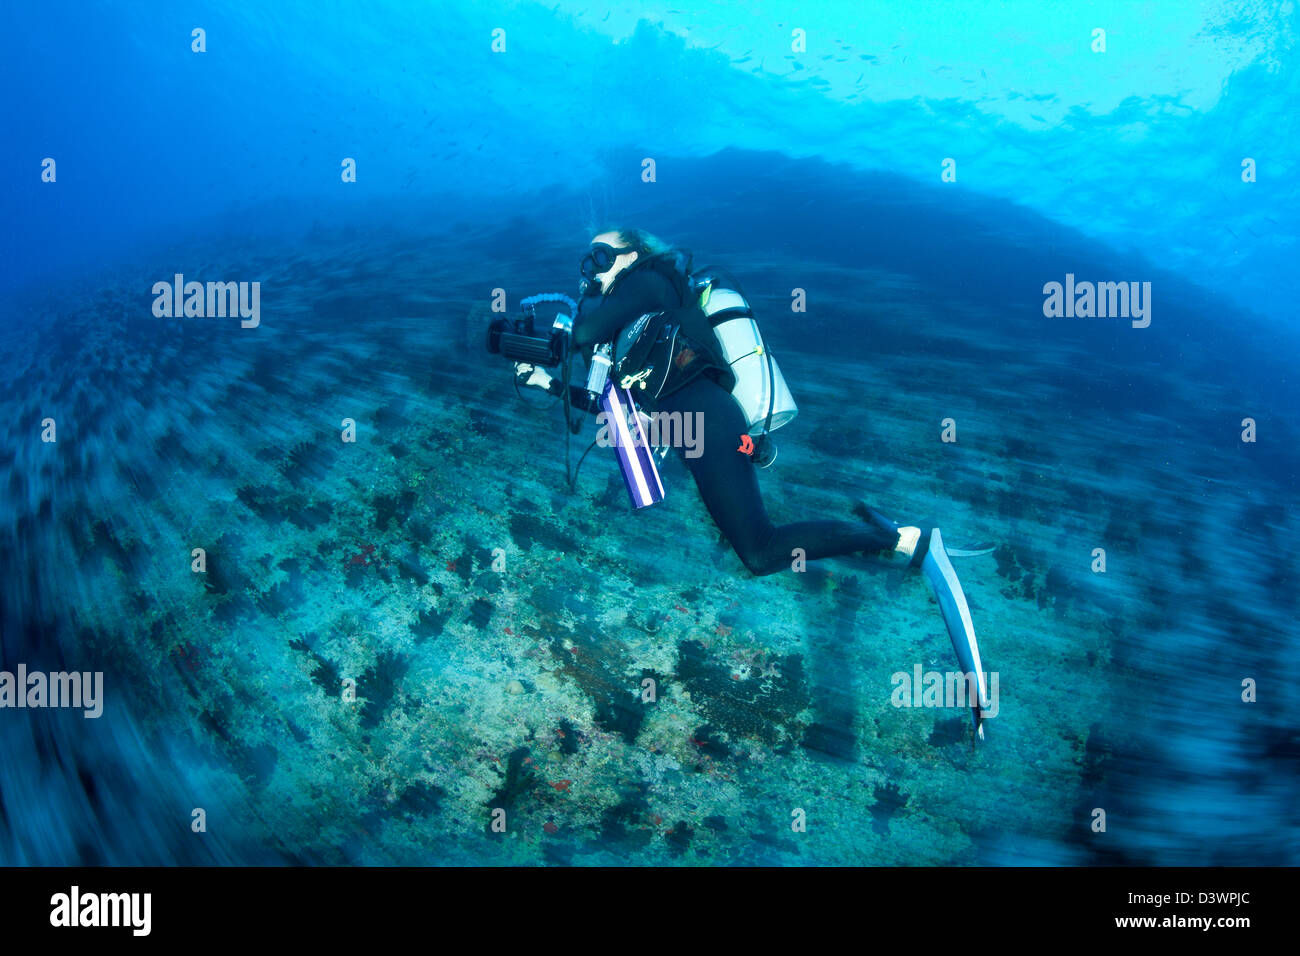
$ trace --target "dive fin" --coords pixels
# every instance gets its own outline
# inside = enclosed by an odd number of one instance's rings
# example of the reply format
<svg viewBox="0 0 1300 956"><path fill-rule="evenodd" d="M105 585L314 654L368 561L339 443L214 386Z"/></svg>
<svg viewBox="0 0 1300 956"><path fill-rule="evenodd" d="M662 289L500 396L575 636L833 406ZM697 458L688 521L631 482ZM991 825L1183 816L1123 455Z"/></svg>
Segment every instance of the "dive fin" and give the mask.
<svg viewBox="0 0 1300 956"><path fill-rule="evenodd" d="M920 566L934 592L963 674L975 674L978 698L971 709L974 728L980 739L984 739L983 724L983 710L990 707L980 654L967 602L959 581L945 550L939 528L931 530L929 545Z"/></svg>

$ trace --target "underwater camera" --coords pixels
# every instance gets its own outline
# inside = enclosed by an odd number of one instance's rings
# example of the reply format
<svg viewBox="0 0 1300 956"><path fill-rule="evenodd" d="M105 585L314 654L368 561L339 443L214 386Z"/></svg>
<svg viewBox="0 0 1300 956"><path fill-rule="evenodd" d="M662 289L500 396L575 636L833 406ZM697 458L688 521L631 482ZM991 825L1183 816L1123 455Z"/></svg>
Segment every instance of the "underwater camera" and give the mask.
<svg viewBox="0 0 1300 956"><path fill-rule="evenodd" d="M556 294L529 297L521 302L521 314L513 318L499 318L490 324L487 331L486 345L489 353L503 355L511 360L546 367L556 367L563 361L572 324L572 316L576 311L576 305L569 297ZM539 306L546 312L550 306L555 306L552 327L543 334L538 334L536 330ZM564 305L570 306L567 315L563 310ZM551 316L544 315L543 322Z"/></svg>

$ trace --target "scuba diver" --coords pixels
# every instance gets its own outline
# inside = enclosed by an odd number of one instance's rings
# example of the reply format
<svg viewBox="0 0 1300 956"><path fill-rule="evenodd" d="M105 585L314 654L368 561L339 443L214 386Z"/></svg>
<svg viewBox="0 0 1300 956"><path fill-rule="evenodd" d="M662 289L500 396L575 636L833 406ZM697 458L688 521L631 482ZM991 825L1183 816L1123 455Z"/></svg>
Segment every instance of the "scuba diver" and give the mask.
<svg viewBox="0 0 1300 956"><path fill-rule="evenodd" d="M652 405L656 415L691 417L703 427L697 456L682 455L710 515L745 567L754 575L767 575L791 567L798 548L808 560L860 553L884 562L920 568L933 588L954 647L969 681L973 725L982 739L982 710L989 706L981 662L967 603L949 558L991 552L946 549L939 529L897 524L863 502L855 503L854 512L862 521L818 520L775 525L765 509L756 469L771 464L776 452L770 434L798 412L737 282L721 270L693 270L691 253L669 246L644 230L616 229L596 234L580 264L580 299L564 339L565 377L557 381L542 366L547 358L516 362L516 385L537 388L564 399L567 420L570 406L596 412L601 389L568 384L568 348L581 353L589 367L608 366L608 378L640 402ZM497 347L490 334L489 348L517 358L520 353ZM568 299L564 296L537 296L541 299Z"/></svg>

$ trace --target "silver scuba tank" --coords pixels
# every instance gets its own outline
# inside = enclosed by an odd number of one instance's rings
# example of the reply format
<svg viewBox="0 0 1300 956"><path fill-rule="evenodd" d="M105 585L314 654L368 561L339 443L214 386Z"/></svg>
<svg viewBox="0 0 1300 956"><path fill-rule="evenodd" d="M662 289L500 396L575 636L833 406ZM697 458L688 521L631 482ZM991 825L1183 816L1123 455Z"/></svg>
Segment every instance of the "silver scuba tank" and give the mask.
<svg viewBox="0 0 1300 956"><path fill-rule="evenodd" d="M721 285L712 277L701 277L698 282L700 306L712 326L721 350L735 377L732 394L744 412L750 432L756 436L768 430L773 431L794 419L798 410L778 365L767 350L750 306L740 293ZM765 428L770 413L770 425Z"/></svg>

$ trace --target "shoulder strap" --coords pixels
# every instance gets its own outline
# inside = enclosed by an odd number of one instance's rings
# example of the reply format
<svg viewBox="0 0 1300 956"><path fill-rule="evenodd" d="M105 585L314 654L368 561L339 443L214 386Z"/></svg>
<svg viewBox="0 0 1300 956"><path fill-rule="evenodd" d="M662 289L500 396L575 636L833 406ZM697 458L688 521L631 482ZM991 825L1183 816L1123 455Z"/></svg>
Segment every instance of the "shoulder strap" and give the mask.
<svg viewBox="0 0 1300 956"><path fill-rule="evenodd" d="M666 277L671 281L683 304L693 297L694 291L691 275L693 256L688 250L670 249L667 251L647 256L632 267L651 269Z"/></svg>

